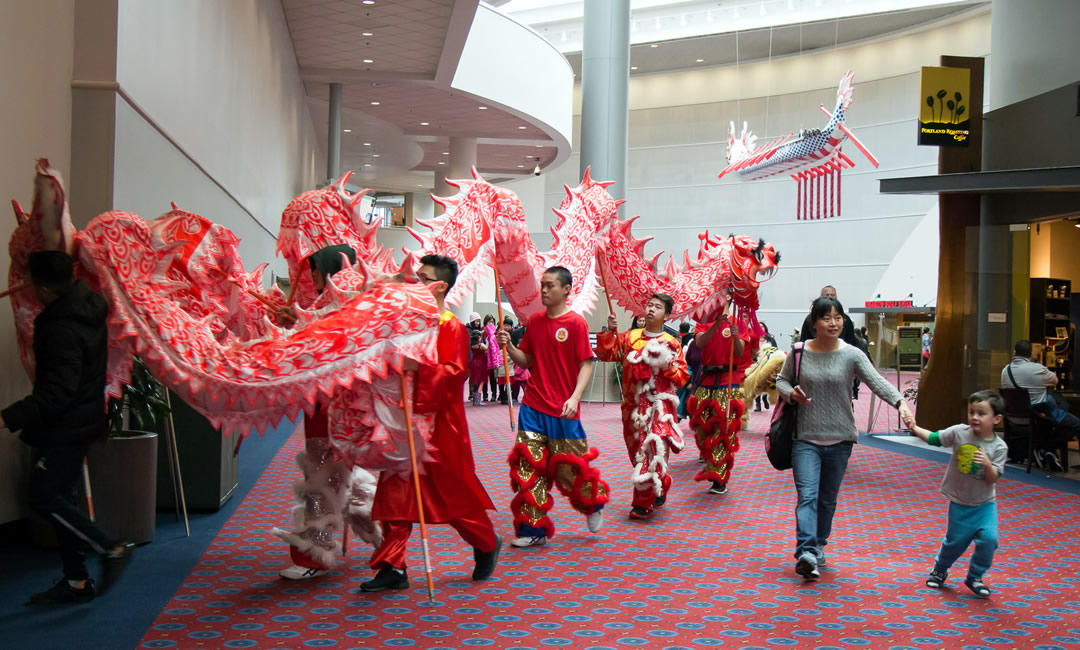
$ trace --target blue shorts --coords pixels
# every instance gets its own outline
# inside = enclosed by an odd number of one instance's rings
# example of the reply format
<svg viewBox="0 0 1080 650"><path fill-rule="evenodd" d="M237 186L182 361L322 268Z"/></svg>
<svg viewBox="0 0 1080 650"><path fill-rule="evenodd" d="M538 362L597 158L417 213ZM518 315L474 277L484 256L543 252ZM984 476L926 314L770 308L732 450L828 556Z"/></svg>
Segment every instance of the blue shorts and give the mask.
<svg viewBox="0 0 1080 650"><path fill-rule="evenodd" d="M579 419L570 420L557 417L540 412L521 403L519 410L518 427L519 431L528 431L541 434L550 439L586 439L586 434Z"/></svg>

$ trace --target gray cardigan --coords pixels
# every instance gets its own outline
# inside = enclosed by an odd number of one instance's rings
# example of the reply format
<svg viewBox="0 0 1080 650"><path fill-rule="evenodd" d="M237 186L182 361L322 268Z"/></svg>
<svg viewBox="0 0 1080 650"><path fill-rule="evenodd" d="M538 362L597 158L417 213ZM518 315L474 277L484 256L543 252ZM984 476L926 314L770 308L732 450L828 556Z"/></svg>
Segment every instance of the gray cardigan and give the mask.
<svg viewBox="0 0 1080 650"><path fill-rule="evenodd" d="M808 404L799 405L796 439L814 442L857 441L858 436L852 405L852 389L854 377L858 376L873 392L890 405L897 406L903 398L898 390L878 373L864 353L840 340L838 349L828 353L813 352L804 348L802 352L799 383L804 393L813 400ZM788 403L793 389L795 353L791 352L776 380L777 391Z"/></svg>

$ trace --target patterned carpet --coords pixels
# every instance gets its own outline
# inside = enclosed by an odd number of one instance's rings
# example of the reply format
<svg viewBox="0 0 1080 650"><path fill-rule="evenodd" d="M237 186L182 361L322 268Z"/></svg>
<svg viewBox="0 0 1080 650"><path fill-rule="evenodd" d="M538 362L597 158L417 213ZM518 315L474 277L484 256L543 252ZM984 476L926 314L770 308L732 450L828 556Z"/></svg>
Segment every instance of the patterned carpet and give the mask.
<svg viewBox="0 0 1080 650"><path fill-rule="evenodd" d="M266 533L274 525L288 525L292 483L299 474L292 460L302 441L295 436L288 442L142 640L142 648L454 647L533 648L568 646L587 648L817 647L930 648L1059 648L1080 646L1080 515L1075 496L1007 479L998 486L1002 546L986 582L997 592L989 601L976 600L962 585L967 556L955 567L947 590L929 590L922 583L944 533L946 503L937 491L944 465L864 445L857 446L842 489L827 566L819 582L805 585L793 572L794 494L790 473L771 470L761 447L769 412L755 414L737 457L728 495L714 496L690 481L698 466L692 443L671 463L675 485L667 506L648 522L628 521L630 469L621 438L618 405L585 405L583 419L592 443L600 448L599 466L613 490L604 528L594 535L560 496L552 513L559 533L546 546L524 550L505 546L494 578L482 583L471 583L472 553L448 526L433 527L432 544L436 603L427 603L418 527L410 543L410 590L364 595L357 586L371 576L364 549L353 546L346 561L323 579L302 583L280 581L275 574L289 562L287 547ZM492 515L499 533L511 536L506 458L511 442L505 406L467 407L479 474L500 510ZM858 404L863 428L868 398Z"/></svg>

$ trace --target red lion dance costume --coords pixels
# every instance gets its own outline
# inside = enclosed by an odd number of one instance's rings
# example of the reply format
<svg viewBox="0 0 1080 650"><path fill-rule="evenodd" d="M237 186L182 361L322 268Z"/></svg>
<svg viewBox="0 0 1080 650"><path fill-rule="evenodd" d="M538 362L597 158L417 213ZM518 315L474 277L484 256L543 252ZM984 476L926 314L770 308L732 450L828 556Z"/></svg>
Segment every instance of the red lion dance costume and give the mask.
<svg viewBox="0 0 1080 650"><path fill-rule="evenodd" d="M735 454L739 449L738 433L742 427L742 417L747 407L741 386L746 368L739 363L745 354L732 354L740 333L725 320L702 350L702 377L696 389L687 402L687 409L697 445L704 460L704 467L695 477L696 481L712 480L711 493L723 494L730 479ZM696 330L700 333L708 331L712 324L699 322Z"/></svg>
<svg viewBox="0 0 1080 650"><path fill-rule="evenodd" d="M597 335L597 356L602 361L622 361L622 386L624 399L622 403L623 433L633 471L634 494L632 504L631 518L645 518L665 502L672 480L668 472L669 454L680 452L684 444L676 420L678 401L676 390L688 381L689 376L680 343L676 338L665 332L649 338L641 328L619 334L606 329Z"/></svg>

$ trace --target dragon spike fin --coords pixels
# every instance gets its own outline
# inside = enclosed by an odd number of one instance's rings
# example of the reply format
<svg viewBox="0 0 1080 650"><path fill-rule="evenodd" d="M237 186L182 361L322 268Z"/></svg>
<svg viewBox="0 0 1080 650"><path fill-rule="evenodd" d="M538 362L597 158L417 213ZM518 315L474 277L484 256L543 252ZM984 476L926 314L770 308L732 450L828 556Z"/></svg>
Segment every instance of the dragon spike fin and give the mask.
<svg viewBox="0 0 1080 650"><path fill-rule="evenodd" d="M371 191L370 188L365 188L355 194L349 199L348 203L348 207L350 212L354 211L359 203L363 197Z"/></svg>
<svg viewBox="0 0 1080 650"><path fill-rule="evenodd" d="M398 270L397 275L400 280L408 282L415 281L415 276L416 258L413 252L402 249L404 254L403 260Z"/></svg>
<svg viewBox="0 0 1080 650"><path fill-rule="evenodd" d="M617 226L627 240L631 239L630 233L634 222L641 216L639 215L634 215L626 219L618 222L617 221Z"/></svg>
<svg viewBox="0 0 1080 650"><path fill-rule="evenodd" d="M170 202L170 206L171 210L175 211L179 211L180 209L175 202Z"/></svg>
<svg viewBox="0 0 1080 650"><path fill-rule="evenodd" d="M688 251L684 250L683 255L683 267L689 269L694 268L694 264L690 258Z"/></svg>
<svg viewBox="0 0 1080 650"><path fill-rule="evenodd" d="M626 204L626 199L616 199L614 200L615 208L617 209L623 205L625 202Z"/></svg>
<svg viewBox="0 0 1080 650"><path fill-rule="evenodd" d="M663 274L670 279L676 276L678 272L678 268L674 260L674 255L669 255L667 261L664 266Z"/></svg>
<svg viewBox="0 0 1080 650"><path fill-rule="evenodd" d="M12 198L11 203L18 226L28 221L30 217L21 207L18 201Z"/></svg>
<svg viewBox="0 0 1080 650"><path fill-rule="evenodd" d="M349 179L354 172L354 170L350 170L337 182L337 189L340 193L344 194L346 185Z"/></svg>
<svg viewBox="0 0 1080 650"><path fill-rule="evenodd" d="M427 244L423 236L418 233L411 227L406 227L406 229L410 235L412 235L420 244L421 248L426 248Z"/></svg>
<svg viewBox="0 0 1080 650"><path fill-rule="evenodd" d="M616 183L614 182L616 181L599 181L601 182L597 182L594 184L604 189Z"/></svg>
<svg viewBox="0 0 1080 650"><path fill-rule="evenodd" d="M584 186L588 186L592 182L590 173L591 171L591 165L587 166L582 178L581 185Z"/></svg>
<svg viewBox="0 0 1080 650"><path fill-rule="evenodd" d="M650 236L644 238L633 240L633 247L636 254L640 257L644 259L644 248L646 244L654 239L654 237Z"/></svg>
<svg viewBox="0 0 1080 650"><path fill-rule="evenodd" d="M651 267L654 272L657 270L657 266L659 259L665 252L661 250L651 257L646 260L646 263Z"/></svg>
<svg viewBox="0 0 1080 650"><path fill-rule="evenodd" d="M471 172L474 180L481 182L486 182L478 171L474 164L471 168Z"/></svg>

